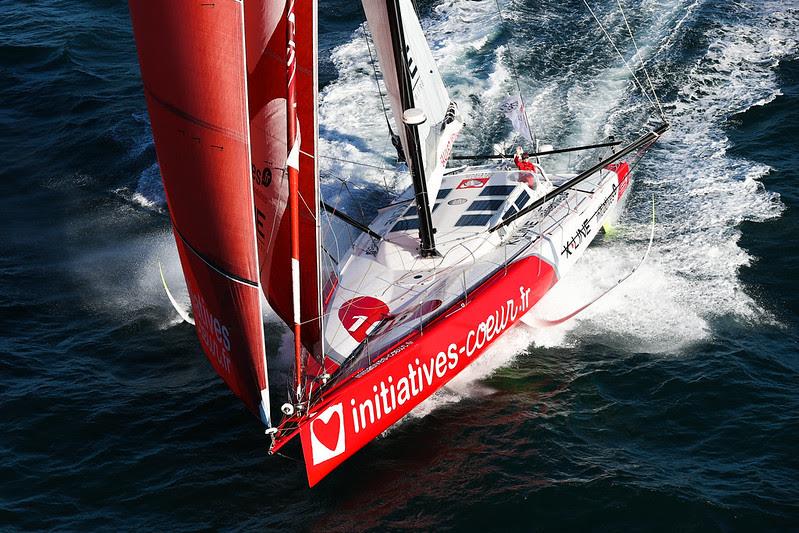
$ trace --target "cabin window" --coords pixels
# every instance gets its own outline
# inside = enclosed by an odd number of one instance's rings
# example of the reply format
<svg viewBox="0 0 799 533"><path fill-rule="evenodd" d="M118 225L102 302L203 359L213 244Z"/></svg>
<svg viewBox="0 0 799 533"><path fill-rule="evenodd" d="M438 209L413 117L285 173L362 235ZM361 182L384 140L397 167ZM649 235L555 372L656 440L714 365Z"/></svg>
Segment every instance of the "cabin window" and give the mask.
<svg viewBox="0 0 799 533"><path fill-rule="evenodd" d="M511 208L506 211L502 218L504 220L512 216L517 213L517 209L515 207L511 206Z"/></svg>
<svg viewBox="0 0 799 533"><path fill-rule="evenodd" d="M479 196L508 196L515 190L516 186L514 185L493 185L484 187Z"/></svg>
<svg viewBox="0 0 799 533"><path fill-rule="evenodd" d="M489 221L493 215L489 214L467 214L460 217L454 226L485 226Z"/></svg>
<svg viewBox="0 0 799 533"><path fill-rule="evenodd" d="M466 211L495 211L499 209L503 204L505 200L475 200L469 207Z"/></svg>

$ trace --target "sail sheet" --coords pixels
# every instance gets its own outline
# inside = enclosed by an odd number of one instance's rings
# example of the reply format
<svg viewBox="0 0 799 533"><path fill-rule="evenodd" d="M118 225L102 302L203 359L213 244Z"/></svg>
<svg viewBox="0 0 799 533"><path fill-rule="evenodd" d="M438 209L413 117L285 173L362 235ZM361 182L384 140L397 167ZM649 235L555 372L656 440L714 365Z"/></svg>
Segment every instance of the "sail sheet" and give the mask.
<svg viewBox="0 0 799 533"><path fill-rule="evenodd" d="M429 198L435 199L440 185L442 174L450 155L454 141L463 125L455 105L451 100L444 84L425 37L412 0L363 0L362 2L389 97L392 111L405 155L411 153L405 130L399 123L404 112L399 69L407 69L411 80L414 107L424 112L426 120L418 129ZM388 2L395 3L401 20L397 21L404 36L405 51L395 51L390 29L392 22ZM397 65L398 56L403 64Z"/></svg>
<svg viewBox="0 0 799 533"><path fill-rule="evenodd" d="M289 325L294 324L291 267L291 239L288 174L286 170L287 150L287 37L285 0L271 0L267 2L248 2L244 3L252 161L252 177L256 214L256 234L260 260L259 273L266 297L275 312ZM318 358L321 354L321 317L319 261L319 204L317 154L317 79L316 0L296 2L295 9L297 68L297 111L301 141L299 166L300 286L299 296L302 341L306 349Z"/></svg>
<svg viewBox="0 0 799 533"><path fill-rule="evenodd" d="M219 0L210 4L187 0L158 1L130 0L129 4L153 135L178 251L186 280L201 346L216 371L249 408L269 426L269 404L256 245L249 148L249 129L242 4L234 0Z"/></svg>

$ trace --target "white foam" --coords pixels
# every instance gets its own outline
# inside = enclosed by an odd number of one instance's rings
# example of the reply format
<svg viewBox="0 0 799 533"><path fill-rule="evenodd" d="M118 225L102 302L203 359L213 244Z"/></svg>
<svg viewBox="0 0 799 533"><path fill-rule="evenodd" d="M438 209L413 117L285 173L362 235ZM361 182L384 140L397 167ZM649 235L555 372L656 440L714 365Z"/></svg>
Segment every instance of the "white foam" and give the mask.
<svg viewBox="0 0 799 533"><path fill-rule="evenodd" d="M157 309L162 318L161 328L167 328L180 322L174 322L177 316L164 291L160 277L158 263L162 264L165 278L176 300L188 307L189 301L173 238L170 232L161 232L143 236L134 240L84 252L70 264L70 270L85 289L83 296L85 305L94 311L134 318L139 317L144 311Z"/></svg>
<svg viewBox="0 0 799 533"><path fill-rule="evenodd" d="M686 74L670 72L664 63L655 81L664 89L676 88L677 99L665 103L674 129L644 161L631 205L618 236L590 249L574 271L544 298L534 312L546 318L561 316L580 305L634 266L646 247L649 192L656 192L659 218L655 247L647 264L623 286L573 320L554 328L515 327L442 391L416 409L413 415L422 416L437 406L485 390L476 383L529 348L572 345L600 335L628 350L673 352L710 336L714 316L731 316L751 320L764 319L764 310L744 291L737 271L752 259L738 244L742 220L762 221L779 215L783 208L777 195L765 190L759 180L770 171L765 165L730 156L724 129L729 115L768 102L780 93L774 69L779 59L796 49L796 12L781 10L780 3L764 2L760 16L714 30L709 48ZM461 143L474 151L514 140L511 132L506 138L484 137L483 128L503 119L496 108L506 94L515 92L508 59L521 44L494 46L500 23L493 0L440 3L424 24L447 86L469 121ZM547 76L521 71L521 83L532 120L543 139L578 145L624 127L625 121L642 123L643 98L632 96L629 74L620 62L600 64L590 52ZM389 140L361 29L330 53L340 76L320 93L320 155L394 168L395 152ZM136 266L115 273L96 271L86 284L105 287L108 304L133 311L162 301L166 317L172 317L158 277L156 258L162 261L170 288L188 302L172 237L167 234L132 245L133 253L144 257ZM679 0L667 3L645 2L635 8L647 25L636 28L645 57L652 50L656 67L694 17L700 1ZM347 179L353 186L403 188L409 185L409 176L322 159L324 194L334 194L339 186L329 175ZM133 200L148 208L165 203L156 164L142 172ZM555 12L540 12L533 18L508 9L504 17L515 24L535 24L541 32L558 24ZM598 32L594 35L565 34L566 45L588 50L603 38ZM470 72L473 54L494 58L493 64ZM283 337L281 353L291 354L290 335ZM280 357L279 374L290 366L289 358ZM123 283L122 276L132 278L135 283Z"/></svg>
<svg viewBox="0 0 799 533"><path fill-rule="evenodd" d="M780 93L774 68L780 59L797 48L797 14L774 2L746 6L758 15L712 31L710 46L685 74L664 62L702 5L698 0L680 0L667 3L647 2L629 8L628 17L645 25L633 28L661 93L678 94L674 100L664 103L674 127L642 164L629 210L618 235L590 248L578 266L542 300L534 312L547 319L564 315L584 303L631 269L643 254L647 243L650 193L656 193L658 214L657 237L650 259L629 281L574 319L555 328L535 329L524 326L515 328L442 391L416 409L413 415L422 416L439 405L475 393L477 381L509 362L528 347L564 346L601 336L625 350L677 353L686 346L707 339L712 333L712 319L722 316L751 320L769 320L768 313L744 290L737 271L753 260L739 245L741 221L763 221L781 214L783 207L777 194L765 190L759 180L769 172L768 166L729 155L725 126L730 115L770 101ZM630 132L629 124L643 124L648 111L646 99L632 92L631 76L618 57L600 67L602 35L596 30L565 36L575 48L590 50L548 77L529 72L520 73L527 106L541 136L565 145L586 143L608 133ZM436 7L431 18L422 22L451 95L470 119L462 140L474 150L510 142L514 137L483 139L480 131L487 123L502 120L496 106L506 94L516 91L507 64L513 43L494 48L494 65L472 74L466 68L471 54L488 52L499 25L493 0L469 2L445 2ZM321 98L322 124L327 127L321 153L387 165L393 156L371 74L366 47L360 34L332 52L341 78L327 87ZM535 20L506 6L505 20L536 25L540 31L558 24L554 12L537 12ZM379 186L383 178L348 167L350 173ZM610 8L599 15L607 24L621 21ZM346 132L360 140L357 146L335 132ZM621 44L627 59L633 57L630 42ZM577 13L575 21L589 15Z"/></svg>
<svg viewBox="0 0 799 533"><path fill-rule="evenodd" d="M156 162L146 169L140 174L136 191L132 196L133 201L146 208L151 209L161 210L166 207L166 198L161 179L159 164Z"/></svg>

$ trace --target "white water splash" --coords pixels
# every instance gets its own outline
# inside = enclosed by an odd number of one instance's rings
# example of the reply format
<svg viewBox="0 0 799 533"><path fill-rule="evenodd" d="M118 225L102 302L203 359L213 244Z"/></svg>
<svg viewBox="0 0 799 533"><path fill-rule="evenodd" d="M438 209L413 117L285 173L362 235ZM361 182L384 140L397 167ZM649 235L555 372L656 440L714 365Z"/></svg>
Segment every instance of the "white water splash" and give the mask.
<svg viewBox="0 0 799 533"><path fill-rule="evenodd" d="M562 328L575 336L613 334L629 347L644 351L678 352L683 346L709 337L713 317L729 316L745 320L769 320L768 314L745 290L738 277L739 269L750 264L753 258L739 246L741 221L763 221L780 215L783 209L778 194L767 191L759 180L771 171L768 166L728 155L729 140L725 134L726 120L733 114L770 101L780 93L775 71L779 59L796 49L796 31L785 31L799 26L795 16L792 23L781 13L774 13L763 21L722 27L715 31L706 53L695 63L678 92L678 100L667 104L674 128L644 163L637 194L656 193L658 206L658 240L649 263L618 292L610 295ZM642 223L626 222L627 230L621 237L591 248L577 268L544 299L535 312L542 316L554 316L596 293L596 287L606 286L643 250L644 243L631 241L626 235L642 234ZM631 214L644 220L644 201Z"/></svg>
<svg viewBox="0 0 799 533"><path fill-rule="evenodd" d="M712 319L723 316L747 320L769 320L768 315L745 290L738 276L739 269L753 260L739 245L741 221L762 221L779 216L783 209L777 194L767 191L759 180L771 170L765 165L729 155L725 130L729 116L772 100L780 93L775 69L780 59L796 51L797 12L746 6L759 15L712 31L707 49L686 72L668 72L668 64L660 65L657 81L663 91L678 95L665 105L673 128L642 164L630 209L616 236L590 248L578 266L541 301L533 312L542 317L560 316L580 306L632 268L646 250L650 194L655 192L658 212L657 239L650 259L629 281L576 318L556 327L543 329L520 326L505 334L487 353L453 380L448 387L417 408L413 414L421 417L440 405L482 391L477 382L532 346L542 348L575 344L599 336L625 350L675 353L712 335ZM620 61L603 69L586 69L592 59L589 54L584 65L569 65L558 79L539 80L522 77L529 109L533 109L539 132L551 132L565 144L582 144L614 131L624 131L624 121L642 120L644 99L630 100L630 74ZM443 3L435 9L433 19L425 21L433 50L451 94L467 116L483 113L513 89L508 69L502 63L507 48L494 49L495 64L486 71L471 76L463 67L470 53L484 49L490 42L498 19L490 1ZM369 70L361 68L369 59L361 37L334 50L333 57L341 77L322 94L322 124L332 124L364 141L358 148L336 134L323 142L324 153L388 165L394 149L386 142L385 124ZM701 2L685 0L668 4L645 2L640 8L649 27L637 28L643 56L667 57L701 7ZM378 185L382 181L354 168L348 171ZM569 124L568 131L558 131L559 124ZM585 69L597 72L586 80ZM375 159L375 152L389 156Z"/></svg>
<svg viewBox="0 0 799 533"><path fill-rule="evenodd" d="M660 64L659 84L667 90L670 84L678 96L665 104L674 128L643 164L628 218L624 220L619 235L591 248L570 275L544 298L534 311L543 317L560 316L579 306L631 268L641 256L646 245L648 202L635 202L656 192L658 211L657 239L650 260L623 286L574 319L555 328L539 329L520 326L506 333L487 353L453 380L448 387L417 408L413 415L422 416L439 405L482 391L476 383L532 346L542 348L579 344L584 339L602 335L627 350L673 352L710 336L712 317L731 316L751 320L763 318L763 309L744 291L737 271L753 259L738 245L741 221L761 221L780 215L782 208L778 196L765 190L759 180L770 171L763 165L730 156L724 129L730 115L770 101L780 93L774 69L779 60L797 49L797 13L777 10L765 14L768 4L758 16L715 30L706 52L698 57L686 75L669 71L669 64ZM499 25L493 0L443 2L435 8L432 17L424 22L433 50L451 94L471 121L464 135L466 143L479 144L481 124L502 119L494 107L515 88L507 65L510 49L505 45L490 49ZM537 78L534 72L522 72L524 95L539 133L567 144L580 144L612 132L633 114L640 119L641 102L629 102L630 79L626 68L618 63L594 69L595 59L588 53L581 64L563 66L557 77ZM395 152L389 140L361 29L350 40L330 52L339 77L320 94L320 155L393 169ZM644 56L666 57L702 4L685 0L670 3L644 2L640 7L650 26L637 28ZM326 159L322 164L325 171L366 187L383 187L398 190L410 185L408 176ZM156 166L142 173L137 191L143 205L164 203ZM154 261L144 260L139 285L160 286ZM171 288L182 284L177 258L155 253L171 269L168 278ZM463 65L473 65L471 53L494 61L474 73ZM545 13L534 21L540 28L555 27L556 21ZM511 12L505 19L530 24L530 20ZM160 289L149 297L166 300ZM574 35L574 46L583 46L580 36ZM492 142L511 142L512 134ZM174 252L170 236L162 241ZM290 365L286 360L277 365L282 371Z"/></svg>

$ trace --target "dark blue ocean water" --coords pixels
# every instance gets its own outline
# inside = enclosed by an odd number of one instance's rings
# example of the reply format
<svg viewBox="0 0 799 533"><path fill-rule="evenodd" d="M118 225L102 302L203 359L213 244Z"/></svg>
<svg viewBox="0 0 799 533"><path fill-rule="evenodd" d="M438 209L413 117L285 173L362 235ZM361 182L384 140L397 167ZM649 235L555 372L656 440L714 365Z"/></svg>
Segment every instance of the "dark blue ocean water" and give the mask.
<svg viewBox="0 0 799 533"><path fill-rule="evenodd" d="M158 176L128 15L125 3L107 0L3 1L0 5L0 521L1 529L195 529L430 530L770 531L799 529L799 239L799 7L792 1L651 0L624 3L674 127L640 168L631 203L615 237L596 243L577 270L542 305L541 314L555 317L635 263L646 243L648 201L655 192L658 206L657 238L651 258L623 290L558 330L517 327L478 366L381 439L374 442L313 490L308 490L302 465L284 457L268 457L261 427L223 386L201 354L193 329L178 322L159 285L158 260L177 284L180 278ZM637 131L649 112L620 61L602 40L581 1L527 0L502 2L506 24L499 24L493 0L419 2L443 74L470 119L459 150L485 150L510 138L495 106L515 86L510 80L512 57L539 134L560 145ZM360 33L361 11L356 1L321 0L322 148L330 153L388 164L386 140ZM270 357L279 375L284 328L272 319L267 323ZM622 43L623 36L614 0L590 2ZM353 183L359 191L382 186L373 176Z"/></svg>

